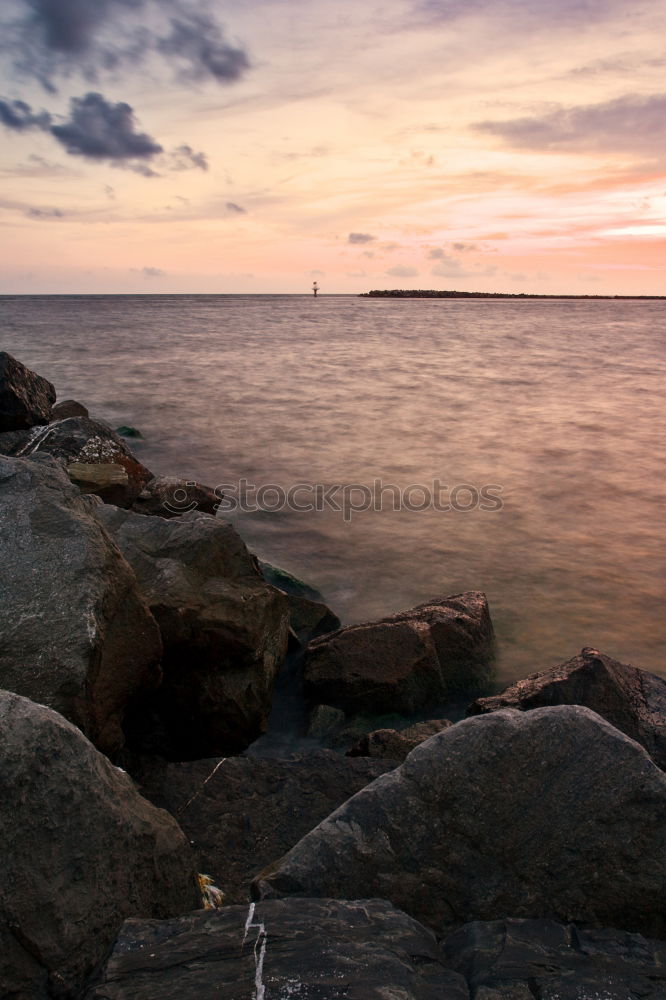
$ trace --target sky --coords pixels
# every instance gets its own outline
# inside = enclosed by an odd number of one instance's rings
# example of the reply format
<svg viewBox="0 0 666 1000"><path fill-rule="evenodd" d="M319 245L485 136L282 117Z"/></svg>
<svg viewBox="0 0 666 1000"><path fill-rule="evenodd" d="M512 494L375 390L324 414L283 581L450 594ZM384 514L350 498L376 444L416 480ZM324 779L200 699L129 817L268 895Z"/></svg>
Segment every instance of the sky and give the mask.
<svg viewBox="0 0 666 1000"><path fill-rule="evenodd" d="M666 294L666 0L628 3L615 0L355 0L245 0L244 5L218 0L3 0L0 16L0 293L306 293L316 279L323 293L356 293L378 288L427 288L555 294Z"/></svg>

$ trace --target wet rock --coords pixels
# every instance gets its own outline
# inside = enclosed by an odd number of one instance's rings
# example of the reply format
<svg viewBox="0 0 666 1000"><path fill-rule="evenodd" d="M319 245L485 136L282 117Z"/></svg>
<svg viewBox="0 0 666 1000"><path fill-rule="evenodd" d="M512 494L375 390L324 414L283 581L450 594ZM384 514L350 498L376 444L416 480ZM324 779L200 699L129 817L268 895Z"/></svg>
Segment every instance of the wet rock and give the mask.
<svg viewBox="0 0 666 1000"><path fill-rule="evenodd" d="M250 882L262 869L296 844L298 840L360 789L395 765L391 761L351 760L329 751L319 751L281 759L239 757L168 764L158 759L128 760L127 764L143 795L156 805L166 809L175 816L192 844L199 870L208 874L224 892L228 903L248 901Z"/></svg>
<svg viewBox="0 0 666 1000"><path fill-rule="evenodd" d="M324 603L324 597L318 590L291 574L285 570L260 560L259 567L262 574L267 582L286 593L299 597L303 597L315 602Z"/></svg>
<svg viewBox="0 0 666 1000"><path fill-rule="evenodd" d="M51 416L51 410L56 398L54 386L50 382L33 372L6 352L0 350L0 432L16 431L47 423Z"/></svg>
<svg viewBox="0 0 666 1000"><path fill-rule="evenodd" d="M447 965L464 976L468 982L471 996L486 1000L584 1000L627 1000L639 997L643 1000L662 1000L666 995L666 944L634 934L610 929L587 930L546 920L524 920L510 919L487 923L477 922L468 924L447 938L443 949Z"/></svg>
<svg viewBox="0 0 666 1000"><path fill-rule="evenodd" d="M418 723L399 731L392 729L384 729L376 730L361 737L346 754L351 757L367 757L384 758L398 761L404 760L413 749L431 736L453 725L449 720L441 719Z"/></svg>
<svg viewBox="0 0 666 1000"><path fill-rule="evenodd" d="M107 965L101 983L86 994L86 1000L240 1000L289 1000L470 1000L464 978L445 968L439 956L436 939L430 932L383 900L340 902L333 900L287 900L228 907L214 913L199 913L166 922L127 920Z"/></svg>
<svg viewBox="0 0 666 1000"><path fill-rule="evenodd" d="M527 917L614 927L659 936L666 934L666 778L641 747L590 710L574 705L523 712L507 710L461 721L418 746L398 769L379 778L344 804L255 881L253 891L263 898L288 895L347 898L351 896L382 896L436 930L476 920Z"/></svg>
<svg viewBox="0 0 666 1000"><path fill-rule="evenodd" d="M196 510L215 516L221 499L214 490L195 481L187 481L174 477L159 476L151 479L144 487L132 504L132 508L136 513L170 518L179 516L192 510Z"/></svg>
<svg viewBox="0 0 666 1000"><path fill-rule="evenodd" d="M2 453L18 457L27 457L37 454L48 454L58 459L67 470L70 477L83 492L95 493L107 502L128 507L153 477L152 473L140 463L120 437L106 423L82 417L71 417L12 436L3 435L0 444Z"/></svg>
<svg viewBox="0 0 666 1000"><path fill-rule="evenodd" d="M242 751L266 729L275 678L287 648L288 616L285 596L266 584L256 568L255 560L230 524L195 511L170 520L148 517L102 504L96 510L101 523L109 530L135 573L141 591L159 625L164 646L162 686L142 704L138 704L126 727L129 742L138 749L158 753L172 760L186 760Z"/></svg>
<svg viewBox="0 0 666 1000"><path fill-rule="evenodd" d="M288 595L288 602L291 627L299 640L303 645L307 644L310 640L339 629L341 625L340 620L324 603L312 601L307 598L294 595Z"/></svg>
<svg viewBox="0 0 666 1000"><path fill-rule="evenodd" d="M576 657L548 671L533 674L513 685L497 696L478 699L468 709L468 715L484 714L508 707L525 711L538 707L568 704L583 705L598 713L631 738L642 744L661 769L666 771L666 680L635 667L618 662L595 649L587 647Z"/></svg>
<svg viewBox="0 0 666 1000"><path fill-rule="evenodd" d="M191 853L184 835L172 817L140 798L130 778L95 750L78 729L50 709L6 692L0 692L0 785L3 793L0 814L0 853L3 859L0 884L0 979L2 997L38 1000L76 996L85 978L106 955L127 916L166 917L186 912L200 905Z"/></svg>
<svg viewBox="0 0 666 1000"><path fill-rule="evenodd" d="M51 412L51 422L57 421L73 417L80 417L89 418L90 415L88 410L84 405L77 401L69 399L55 404Z"/></svg>
<svg viewBox="0 0 666 1000"><path fill-rule="evenodd" d="M308 648L304 676L306 694L314 701L334 705L348 713L387 712L413 713L428 706L440 704L459 696L462 692L479 691L489 683L494 652L493 631L485 595L478 592L468 592L428 603L377 622L350 626L311 642Z"/></svg>
<svg viewBox="0 0 666 1000"><path fill-rule="evenodd" d="M129 425L122 425L116 428L116 433L121 437L133 439L142 439L143 437L142 433L136 428Z"/></svg>
<svg viewBox="0 0 666 1000"><path fill-rule="evenodd" d="M140 692L159 684L161 644L158 627L142 598L133 572L93 515L92 506L69 481L59 464L47 455L29 459L0 458L0 686L54 708L78 726L101 751L111 753L123 743L122 721L129 701Z"/></svg>

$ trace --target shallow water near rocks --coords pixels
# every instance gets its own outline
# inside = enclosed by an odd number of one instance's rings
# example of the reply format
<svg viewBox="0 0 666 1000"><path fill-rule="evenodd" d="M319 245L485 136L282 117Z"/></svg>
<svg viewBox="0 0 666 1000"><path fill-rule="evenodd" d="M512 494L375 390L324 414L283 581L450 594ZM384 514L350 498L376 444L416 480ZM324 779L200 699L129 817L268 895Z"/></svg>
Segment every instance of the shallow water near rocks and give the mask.
<svg viewBox="0 0 666 1000"><path fill-rule="evenodd" d="M666 303L661 301L501 300L379 300L337 296L159 296L1 297L2 347L56 384L59 399L75 397L114 427L128 423L144 436L129 443L152 471L232 487L243 479L256 486L301 484L393 486L403 493L410 486L472 487L457 492L459 510L392 510L391 493L382 510L358 511L346 522L341 512L283 510L227 513L254 552L317 586L344 622L363 621L462 590L485 590L499 641L498 681L501 685L571 657L585 644L666 677L664 595L666 559L664 393L666 366ZM500 510L480 510L472 491L491 484L503 502ZM409 492L412 507L423 499L422 490Z"/></svg>

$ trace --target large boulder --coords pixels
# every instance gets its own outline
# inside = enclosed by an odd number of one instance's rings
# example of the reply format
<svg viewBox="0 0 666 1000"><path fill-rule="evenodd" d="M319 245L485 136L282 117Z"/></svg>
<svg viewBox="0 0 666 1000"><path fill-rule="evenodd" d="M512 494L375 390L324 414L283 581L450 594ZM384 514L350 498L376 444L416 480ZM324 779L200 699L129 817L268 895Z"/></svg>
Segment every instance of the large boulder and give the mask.
<svg viewBox="0 0 666 1000"><path fill-rule="evenodd" d="M44 427L36 427L28 431L0 435L0 453L17 457L28 457L38 453L52 455L66 468L69 478L85 493L97 494L106 502L126 507L130 506L154 476L136 457L118 434L105 422L78 416L55 421Z"/></svg>
<svg viewBox="0 0 666 1000"><path fill-rule="evenodd" d="M243 906L230 906L216 912L193 914L170 922L127 920L99 983L86 994L86 1000L261 1000L453 1000L470 1000L464 977L444 967L433 934L383 900L340 902L333 900L283 900Z"/></svg>
<svg viewBox="0 0 666 1000"><path fill-rule="evenodd" d="M468 715L484 714L507 707L523 710L555 705L574 704L586 706L605 718L617 728L645 747L657 765L666 771L666 680L655 675L615 660L593 648L586 647L574 658L548 671L533 674L508 688L499 695L477 699L468 709Z"/></svg>
<svg viewBox="0 0 666 1000"><path fill-rule="evenodd" d="M50 709L10 693L0 691L0 854L3 862L0 883L0 980L2 996L19 1000L47 1000L76 996L85 978L106 955L127 916L169 917L201 906L190 849L174 818L140 798L130 778L95 750L78 729Z"/></svg>
<svg viewBox="0 0 666 1000"><path fill-rule="evenodd" d="M156 805L166 809L176 817L192 845L200 871L209 875L224 892L228 904L248 901L250 882L268 864L285 853L322 820L364 786L395 765L393 761L350 760L328 750L293 756L289 759L268 759L245 757L175 763L168 763L156 758L127 764L143 795Z"/></svg>
<svg viewBox="0 0 666 1000"><path fill-rule="evenodd" d="M585 1000L662 1000L666 995L666 944L662 941L650 940L639 935L611 929L584 929L547 920L508 919L486 923L474 922L451 934L443 944L446 964L466 977L472 997L482 1000Z"/></svg>
<svg viewBox="0 0 666 1000"><path fill-rule="evenodd" d="M177 761L241 752L266 729L275 678L287 650L288 613L285 595L266 584L257 568L255 560L230 524L195 511L170 520L99 505L96 511L101 523L110 531L136 575L142 593L159 625L164 645L162 686L146 703L138 706L126 732L132 745Z"/></svg>
<svg viewBox="0 0 666 1000"><path fill-rule="evenodd" d="M41 456L29 460L0 457L0 686L52 707L80 727L99 749L110 754L123 744L122 722L128 702L141 691L157 686L160 679L161 642L158 628L140 594L134 574L111 539L92 514L91 502L80 495L53 457Z"/></svg>
<svg viewBox="0 0 666 1000"><path fill-rule="evenodd" d="M56 396L55 388L50 382L33 372L6 352L0 350L0 432L8 432L17 431L48 423Z"/></svg>
<svg viewBox="0 0 666 1000"><path fill-rule="evenodd" d="M382 896L437 930L471 921L517 917L544 918L614 927L661 936L666 934L666 778L642 748L593 712L575 705L522 712L507 710L462 721L418 746L399 768L377 779L337 810L254 883L254 893L263 898L285 895L349 898L353 896Z"/></svg>
<svg viewBox="0 0 666 1000"><path fill-rule="evenodd" d="M426 707L438 705L467 693L483 690L490 681L494 650L493 630L485 595L479 592L467 592L427 603L376 622L350 626L312 641L308 648L304 675L306 692L313 701L335 706L348 713L369 712L398 712L409 714Z"/></svg>

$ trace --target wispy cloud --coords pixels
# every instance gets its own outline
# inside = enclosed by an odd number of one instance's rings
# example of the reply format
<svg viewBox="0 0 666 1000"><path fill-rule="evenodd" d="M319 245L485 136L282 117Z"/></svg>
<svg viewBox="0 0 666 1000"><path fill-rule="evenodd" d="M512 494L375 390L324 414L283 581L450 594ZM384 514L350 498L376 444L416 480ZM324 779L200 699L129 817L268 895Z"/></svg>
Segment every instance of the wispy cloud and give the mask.
<svg viewBox="0 0 666 1000"><path fill-rule="evenodd" d="M601 103L558 108L543 113L500 121L481 121L472 125L476 131L497 136L514 148L545 151L580 152L622 152L659 157L666 155L666 142L663 125L666 114L666 94L628 95Z"/></svg>

